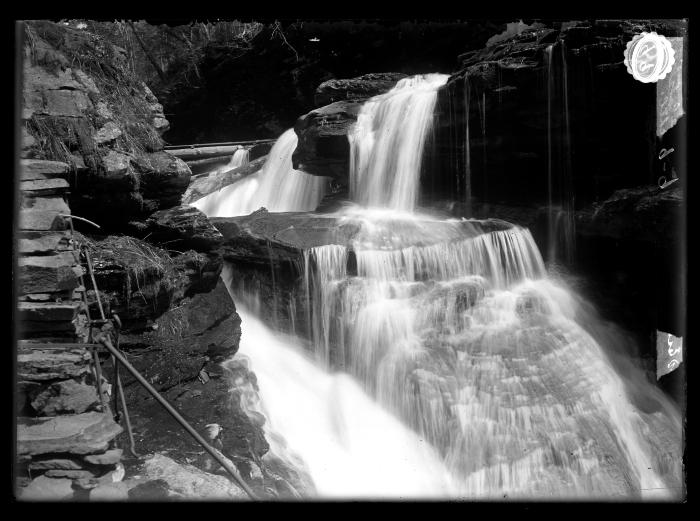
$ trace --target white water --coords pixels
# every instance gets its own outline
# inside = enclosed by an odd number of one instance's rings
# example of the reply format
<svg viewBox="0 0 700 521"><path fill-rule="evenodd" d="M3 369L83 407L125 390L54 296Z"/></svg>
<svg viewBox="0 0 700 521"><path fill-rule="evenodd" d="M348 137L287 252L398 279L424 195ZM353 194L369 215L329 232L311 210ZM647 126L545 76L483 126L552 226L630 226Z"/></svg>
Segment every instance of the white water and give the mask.
<svg viewBox="0 0 700 521"><path fill-rule="evenodd" d="M262 412L267 420L264 426L271 453L282 460L298 465L300 459L312 479L318 496L340 499L360 497L369 498L430 498L450 496L453 491L449 473L431 445L408 429L371 399L350 376L340 373L330 373L318 367L304 355L301 347L295 339L272 331L242 304L245 298L236 298L237 309L242 321L242 334L238 358L246 355L257 378ZM227 266L222 276L230 288L231 274Z"/></svg>
<svg viewBox="0 0 700 521"><path fill-rule="evenodd" d="M438 88L445 84L449 76L442 74L428 74L401 79L390 92L372 98L364 104L359 113L357 122L348 136L351 148L349 185L351 199L364 206L388 208L398 210L413 210L418 198L419 178L425 141L431 126Z"/></svg>
<svg viewBox="0 0 700 521"><path fill-rule="evenodd" d="M231 169L239 167L245 165L249 163L249 149L242 148L235 151L228 164L226 168Z"/></svg>
<svg viewBox="0 0 700 521"><path fill-rule="evenodd" d="M314 483L304 494L338 498L419 497L562 499L593 499L678 498L681 485L681 415L631 363L614 362L610 354L618 337L608 333L586 304L561 284L549 279L542 259L529 231L506 223L448 220L414 211L421 164L415 148L430 127L429 99L435 89L420 77L371 102L353 142L353 193L361 206L348 207L335 215L338 220L361 229L352 244L323 246L305 251L304 281L312 332L313 361L296 338L275 334L240 304L249 295L234 295L243 319L242 355L249 357L258 379L266 432L274 456L304 469ZM231 288L230 272L224 276Z"/></svg>
<svg viewBox="0 0 700 521"><path fill-rule="evenodd" d="M547 165L548 187L548 236L547 259L551 264L561 260L571 265L575 251L575 216L573 200L571 142L570 122L568 96L568 78L565 46L562 41L560 45L561 63L561 95L557 96L555 85L554 62L554 44L548 46L545 50L544 56L547 67ZM553 138L553 102L561 97L561 115L565 125L561 134L562 146L558 147L557 162L553 160L555 146Z"/></svg>
<svg viewBox="0 0 700 521"><path fill-rule="evenodd" d="M317 207L325 194L327 178L307 174L292 168L292 156L297 144L297 137L293 129L289 129L280 136L272 148L261 170L204 197L190 204L211 217L229 217L249 214L264 206L270 212L311 211Z"/></svg>
<svg viewBox="0 0 700 521"><path fill-rule="evenodd" d="M528 231L517 227L484 233L479 223L383 217L380 221L375 214L352 247L357 263L357 276L347 275L348 247L333 245L311 249L307 255L307 282L313 306L313 331L317 358L332 367L342 367L361 381L364 388L440 451L460 498L605 498L674 497L680 482L679 461L671 469L659 451L680 454L680 418L668 400L632 367L623 379L613 368L602 346L584 329L595 321L566 289L547 279L543 261ZM633 398L656 404L653 413L642 414L632 402ZM628 380L634 384L636 396L629 396ZM423 244L413 245L416 236L423 236ZM355 214L349 220L362 223Z"/></svg>

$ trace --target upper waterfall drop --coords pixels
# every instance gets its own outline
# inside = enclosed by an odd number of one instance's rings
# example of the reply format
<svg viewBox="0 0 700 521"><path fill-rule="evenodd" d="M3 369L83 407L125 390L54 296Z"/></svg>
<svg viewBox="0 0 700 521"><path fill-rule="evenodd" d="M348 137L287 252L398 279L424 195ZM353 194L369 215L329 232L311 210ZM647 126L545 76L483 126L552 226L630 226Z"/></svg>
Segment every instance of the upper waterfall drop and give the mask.
<svg viewBox="0 0 700 521"><path fill-rule="evenodd" d="M326 191L327 178L310 175L292 168L292 156L297 145L297 136L293 129L288 129L277 140L271 150L261 170L202 198L190 204L203 212L209 217L229 217L249 214L264 206L269 212L313 211L318 206Z"/></svg>
<svg viewBox="0 0 700 521"><path fill-rule="evenodd" d="M362 106L356 124L348 136L350 144L350 173L349 186L351 199L361 205L369 207L381 207L396 210L411 211L416 207L424 145L432 124L438 89L447 82L449 74L425 74L402 79L387 93L373 97Z"/></svg>

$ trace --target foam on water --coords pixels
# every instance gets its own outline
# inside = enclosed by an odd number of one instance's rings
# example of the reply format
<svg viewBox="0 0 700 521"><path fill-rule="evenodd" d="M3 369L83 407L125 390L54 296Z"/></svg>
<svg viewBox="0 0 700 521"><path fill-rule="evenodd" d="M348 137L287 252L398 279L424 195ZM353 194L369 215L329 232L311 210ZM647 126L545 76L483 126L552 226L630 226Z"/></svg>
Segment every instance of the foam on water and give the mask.
<svg viewBox="0 0 700 521"><path fill-rule="evenodd" d="M229 217L249 214L263 206L270 212L311 211L317 207L325 194L328 178L310 175L292 168L292 156L297 144L297 136L293 129L289 129L280 136L272 148L261 170L204 197L190 204L211 217Z"/></svg>
<svg viewBox="0 0 700 521"><path fill-rule="evenodd" d="M306 297L311 350L308 354L299 339L274 333L243 305L251 295L234 295L242 320L241 354L249 357L258 379L266 432L274 455L306 470L313 484L305 494L349 498L390 497L523 498L527 499L678 498L682 489L682 428L680 413L632 362L613 358L621 334L605 327L584 301L549 275L529 230L495 220L481 221L449 219L416 211L423 145L431 125L437 89L446 82L446 75L426 75L403 80L391 91L365 103L350 138L350 192L356 204L334 213L339 225L348 224L359 230L350 244L331 244L304 251L301 290ZM311 184L274 196L267 184L267 162L264 172L228 187L241 193L234 211L257 210L246 202L265 192L270 210L300 209L319 197ZM287 178L296 137L286 132L274 146L284 150ZM216 206L201 208L209 215L234 215ZM231 289L231 272L227 266L224 279Z"/></svg>

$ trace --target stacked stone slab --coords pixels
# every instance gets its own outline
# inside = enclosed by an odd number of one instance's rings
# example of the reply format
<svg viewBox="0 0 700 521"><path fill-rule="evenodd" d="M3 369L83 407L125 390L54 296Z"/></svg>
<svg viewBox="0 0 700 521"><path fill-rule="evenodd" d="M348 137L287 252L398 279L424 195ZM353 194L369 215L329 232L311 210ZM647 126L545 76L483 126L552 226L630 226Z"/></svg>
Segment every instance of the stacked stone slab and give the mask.
<svg viewBox="0 0 700 521"><path fill-rule="evenodd" d="M20 497L30 499L59 499L79 496L80 492L118 479L121 450L114 447L114 439L123 430L114 421L109 411L102 411L89 352L83 344L86 339L89 325L82 300L80 277L85 273L73 248L67 217L72 213L66 202L69 168L67 164L54 161L22 159L19 178L20 198L17 235L18 292L17 409L19 414L17 427L18 483L32 480L29 486L18 492Z"/></svg>

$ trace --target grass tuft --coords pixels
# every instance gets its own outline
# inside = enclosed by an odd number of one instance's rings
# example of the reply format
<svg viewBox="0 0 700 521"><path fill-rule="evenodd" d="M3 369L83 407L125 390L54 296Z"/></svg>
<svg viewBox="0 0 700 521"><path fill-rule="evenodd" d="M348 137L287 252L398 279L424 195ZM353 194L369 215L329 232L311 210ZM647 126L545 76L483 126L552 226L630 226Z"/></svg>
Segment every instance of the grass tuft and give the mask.
<svg viewBox="0 0 700 521"><path fill-rule="evenodd" d="M164 142L152 123L154 99L148 95L145 85L133 74L122 51L102 38L92 33L45 21L32 21L25 24L27 39L27 56L32 63L54 72L70 67L76 81L81 81L75 70L82 70L94 83L100 93L89 92L89 97L95 106L101 101L105 103L122 133L111 148L136 156L162 150ZM97 173L102 167L98 150L92 136L106 121L93 110L88 110L83 118L74 118L46 115L34 115L27 123L27 130L37 141L37 154L39 158L63 161L75 166L73 154L82 155L87 167Z"/></svg>
<svg viewBox="0 0 700 521"><path fill-rule="evenodd" d="M113 258L116 263L123 266L126 272L126 291L127 303L134 295L142 297L145 303L148 301L144 293L144 287L150 287L154 297L162 291L169 292L181 285L182 274L177 268L167 251L132 237L112 235L98 241L81 236L81 241L87 246L92 258ZM153 304L155 310L157 299L153 298Z"/></svg>

